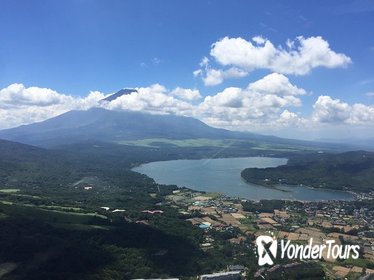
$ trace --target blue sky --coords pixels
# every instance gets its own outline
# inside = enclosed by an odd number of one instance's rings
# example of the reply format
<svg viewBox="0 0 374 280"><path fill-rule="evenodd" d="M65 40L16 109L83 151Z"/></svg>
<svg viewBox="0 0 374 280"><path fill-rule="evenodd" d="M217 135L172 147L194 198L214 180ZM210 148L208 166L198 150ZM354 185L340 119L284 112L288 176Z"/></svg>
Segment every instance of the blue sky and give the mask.
<svg viewBox="0 0 374 280"><path fill-rule="evenodd" d="M175 88L198 90L201 98L188 101L195 107L204 102L205 96L215 96L229 87L236 87L245 91L236 97L244 99L248 85L274 73L279 73L288 79L289 83L305 91L297 97L300 102L287 100L290 104L280 105L279 111L265 110L263 114L280 114L286 111L297 115L301 122L279 127L267 125L276 119L276 115L267 118L265 128L261 130L261 123L265 121L260 113L258 121L244 122L240 112L231 112L228 121L226 112L221 108L214 114L206 111L199 113L200 108L186 109L183 114L197 117L213 125L242 130L253 130L263 133L296 136L301 127L313 120L313 127L317 132L319 122L324 126L366 129L372 125L374 118L369 117L374 111L372 106L374 99L374 1L204 1L82 1L34 1L0 0L0 108L0 114L3 118L2 127L9 127L28 122L16 115L21 112L31 114L30 120L41 120L53 115L45 111L46 103L37 104L35 95L46 96L36 90L27 91L30 87L50 90L59 95L84 98L92 91L97 91L105 95L126 87L144 88L145 92L152 95L151 85L158 84L165 88L160 93L169 96ZM287 40L295 41L296 47L303 42L296 38L301 35L305 39L318 37L329 44L329 49L340 57L342 61L331 61L330 66L318 65L303 73L272 64L264 67L261 61L256 66L232 62L237 50L232 48L232 58L225 58L223 53L212 57L213 44L225 38L232 39L240 38L258 47L252 40L256 35L268 41L278 50L287 50ZM239 78L237 74L208 84L203 81L209 74L205 69L215 69L221 73L231 68L246 72ZM360 107L353 109L355 104L364 105L365 116L347 115L352 110L362 111ZM250 106L256 106L255 98L261 99L265 95L257 95L251 90ZM327 96L331 99L320 100L322 112L317 113L315 108L319 96ZM199 65L204 57L209 59L208 68ZM19 97L34 101L16 105ZM22 84L24 88L8 89L11 84ZM225 105L216 98L216 104L210 106ZM204 72L194 76L193 72L200 69ZM117 105L107 106L117 109L124 106ZM61 106L61 113L70 106ZM54 96L56 102L65 102ZM332 136L321 132L319 136ZM265 93L280 96L277 92ZM234 93L228 92L227 96L232 97ZM60 112L51 108L49 112ZM40 114L37 105L43 110ZM174 109L168 112L179 113Z"/></svg>

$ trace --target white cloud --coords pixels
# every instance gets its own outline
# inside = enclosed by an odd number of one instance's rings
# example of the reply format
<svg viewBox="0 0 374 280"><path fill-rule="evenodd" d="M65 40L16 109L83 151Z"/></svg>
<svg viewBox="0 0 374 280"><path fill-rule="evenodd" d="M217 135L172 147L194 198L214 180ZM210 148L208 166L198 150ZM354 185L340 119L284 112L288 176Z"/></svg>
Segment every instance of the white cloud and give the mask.
<svg viewBox="0 0 374 280"><path fill-rule="evenodd" d="M196 89L187 89L179 87L178 87L171 91L171 95L173 95L180 99L190 101L197 100L201 98L201 96L200 92Z"/></svg>
<svg viewBox="0 0 374 280"><path fill-rule="evenodd" d="M358 104L354 104L350 107L352 108L350 116L348 123L356 125L369 124L373 125L374 123L374 106L368 106L363 104L357 103Z"/></svg>
<svg viewBox="0 0 374 280"><path fill-rule="evenodd" d="M154 114L170 114L190 116L200 119L210 125L230 129L275 134L284 132L293 133L293 137L302 137L322 129L327 133L337 127L353 130L358 127L362 128L374 128L374 106L357 103L352 104L327 96L319 96L314 105L312 114L308 116L303 116L295 110L302 105L302 97L306 94L305 90L292 84L286 76L276 73L272 73L257 81L250 83L246 88L230 87L202 99L199 90L179 87L169 90L160 84L137 88L137 92L122 96L110 102L101 102L107 95L97 91L90 92L87 96L79 97L59 93L50 89L34 87L27 88L21 84L14 84L0 90L0 128L7 128L44 120L74 109L85 110L95 106L99 106L111 110L128 110L146 112Z"/></svg>
<svg viewBox="0 0 374 280"><path fill-rule="evenodd" d="M200 63L200 66L203 67L207 66L209 63L209 59L207 57L203 57L203 58Z"/></svg>
<svg viewBox="0 0 374 280"><path fill-rule="evenodd" d="M0 90L0 106L4 106L11 107L15 105L48 106L56 104L60 104L66 102L70 102L74 99L70 96L60 94L53 90L46 88L42 88L32 87L26 88L21 84L13 84Z"/></svg>
<svg viewBox="0 0 374 280"><path fill-rule="evenodd" d="M208 86L212 86L217 85L223 82L224 78L223 79L223 74L221 70L209 69L207 70L206 71L206 75L203 79L204 84Z"/></svg>
<svg viewBox="0 0 374 280"><path fill-rule="evenodd" d="M312 117L312 121L319 123L341 124L360 125L373 125L374 119L374 106L371 106L358 103L351 105L342 101L338 99L333 99L329 96L319 96L313 107L314 109Z"/></svg>
<svg viewBox="0 0 374 280"><path fill-rule="evenodd" d="M147 87L135 88L138 90L128 95L124 95L110 102L105 103L102 107L112 110L124 110L141 111L156 114L168 114L170 113L180 115L189 115L193 108L194 107L190 103L172 96L178 93L180 94L184 94L183 98L186 99L186 97L190 98L196 96L197 92L193 90L178 88L172 93L163 86L158 84Z"/></svg>
<svg viewBox="0 0 374 280"><path fill-rule="evenodd" d="M203 77L203 81L206 86L212 86L220 84L226 79L231 78L238 78L245 77L249 73L245 71L235 67L232 67L227 70L208 69L204 72L206 73L205 77Z"/></svg>
<svg viewBox="0 0 374 280"><path fill-rule="evenodd" d="M297 107L301 105L301 99L296 96L305 94L305 90L299 88L293 85L289 82L288 78L280 74L273 73L256 82L250 84L247 88L243 89L234 87L227 88L213 96L207 96L204 100L198 107L198 113L204 121L214 126L218 126L232 129L257 131L266 128L277 129L284 126L288 123L294 125L298 124L301 119L297 114L285 109L291 107Z"/></svg>
<svg viewBox="0 0 374 280"><path fill-rule="evenodd" d="M266 40L254 42L255 44L251 42L239 37L235 38L224 37L224 38L218 41L213 44L211 49L210 54L220 65L226 66L233 65L251 71L257 68L267 68L270 64L271 60L276 53L276 49L270 41Z"/></svg>
<svg viewBox="0 0 374 280"><path fill-rule="evenodd" d="M301 102L299 96L306 94L304 90L292 85L286 77L280 74L273 73L256 82L252 83L246 88L227 88L221 92L205 98L199 102L201 95L198 90L179 87L169 91L164 86L157 84L146 87L141 87L130 94L122 96L110 102L101 102L107 95L97 91L90 92L86 97L76 97L59 93L50 89L34 87L27 88L21 84L14 84L0 91L0 129L44 120L73 109L85 110L95 106L99 106L111 110L128 110L146 112L154 114L171 114L191 116L201 119L212 125L241 130L257 130L264 126L272 127L284 126L287 121L299 117L285 108L300 106Z"/></svg>
<svg viewBox="0 0 374 280"><path fill-rule="evenodd" d="M97 105L99 100L103 99L105 95L96 91L91 93L85 97L74 97L69 95L61 94L51 89L46 88L32 87L27 88L21 84L13 84L0 90L0 128L7 128L17 126L23 124L27 124L44 120L74 109L79 109L84 110L96 105Z"/></svg>
<svg viewBox="0 0 374 280"><path fill-rule="evenodd" d="M280 95L293 95L293 96L306 94L306 91L291 84L286 76L278 73L272 73L257 81L250 84L249 87L251 90L259 92L270 93Z"/></svg>
<svg viewBox="0 0 374 280"><path fill-rule="evenodd" d="M298 127L305 124L306 123L306 119L303 118L298 115L297 113L291 112L286 109L282 112L277 120L276 119L277 127L280 128L294 126Z"/></svg>
<svg viewBox="0 0 374 280"><path fill-rule="evenodd" d="M200 77L204 80L203 81L206 86L212 86L220 84L226 79L231 78L239 78L244 77L249 74L248 73L248 72L237 67L232 67L228 69L224 70L220 69L214 69L210 68L209 63L209 59L205 57L204 57L200 63L201 68L203 69L198 69L192 72L195 77Z"/></svg>
<svg viewBox="0 0 374 280"><path fill-rule="evenodd" d="M309 73L313 68L320 67L332 68L345 67L351 63L351 59L344 54L335 52L330 49L329 43L319 36L307 38L300 36L289 46L293 47L288 51L280 49L277 50L277 55L270 66L271 70L280 72L286 74L304 75Z"/></svg>
<svg viewBox="0 0 374 280"><path fill-rule="evenodd" d="M48 88L30 87L26 87L21 84L13 84L0 90L0 129L41 121L74 109L81 110L86 110L92 107L103 107L110 110L124 110L141 111L156 114L164 114L191 115L194 107L191 102L198 100L201 96L199 91L195 89L189 89L178 87L171 91L167 90L164 86L157 84L147 87L137 88L137 92L122 96L110 102L101 102L107 95L97 91L93 91L84 97L79 97L62 94Z"/></svg>
<svg viewBox="0 0 374 280"><path fill-rule="evenodd" d="M251 39L256 43L256 44L261 45L265 44L266 40L267 39L265 39L261 36L256 36Z"/></svg>
<svg viewBox="0 0 374 280"><path fill-rule="evenodd" d="M313 68L320 67L332 68L345 67L351 63L351 59L344 54L334 52L330 47L328 42L319 36L306 38L300 36L293 40L287 40L286 44L286 48L279 46L274 46L272 42L260 36L252 37L252 41L248 41L242 38L233 38L225 37L211 45L210 55L219 66L234 68L239 75L222 75L229 70L221 69L214 69L209 64L209 59L205 57L200 65L201 67L200 71L196 70L193 74L201 76L205 84L209 86L216 85L222 83L224 79L235 77L242 77L246 75L250 72L257 69L266 69L283 74L304 75L309 73Z"/></svg>
<svg viewBox="0 0 374 280"><path fill-rule="evenodd" d="M343 102L338 99L333 99L329 96L319 96L317 100L313 106L314 110L312 118L315 122L328 123L332 123L343 122L347 121L350 115L350 106L346 103Z"/></svg>

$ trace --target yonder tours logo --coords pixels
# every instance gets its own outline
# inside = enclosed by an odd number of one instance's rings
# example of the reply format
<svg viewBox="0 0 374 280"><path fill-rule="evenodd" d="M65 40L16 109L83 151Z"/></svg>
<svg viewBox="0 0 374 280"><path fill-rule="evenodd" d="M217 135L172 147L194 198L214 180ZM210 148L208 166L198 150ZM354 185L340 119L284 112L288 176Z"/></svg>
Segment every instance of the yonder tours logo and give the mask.
<svg viewBox="0 0 374 280"><path fill-rule="evenodd" d="M277 250L278 246L277 245L277 241L274 237L265 235L264 235L257 237L256 241L258 256L258 264L261 266L266 264L271 265L273 265L277 254Z"/></svg>
<svg viewBox="0 0 374 280"><path fill-rule="evenodd" d="M311 260L322 259L323 257L337 259L346 259L351 258L356 260L359 256L360 245L349 245L335 244L336 240L325 240L320 244L315 243L312 237L307 244L292 244L290 240L280 240L280 243L275 237L268 235L262 235L257 237L256 241L258 260L258 265L261 266L267 264L272 266L277 258L295 260L293 259L304 260Z"/></svg>

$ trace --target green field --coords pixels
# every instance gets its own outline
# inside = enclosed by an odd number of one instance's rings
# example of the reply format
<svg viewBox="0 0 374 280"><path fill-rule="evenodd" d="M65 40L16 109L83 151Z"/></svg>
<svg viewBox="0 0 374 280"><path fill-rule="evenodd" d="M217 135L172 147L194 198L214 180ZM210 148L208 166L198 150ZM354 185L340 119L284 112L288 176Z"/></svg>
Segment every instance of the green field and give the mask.
<svg viewBox="0 0 374 280"><path fill-rule="evenodd" d="M234 140L219 140L202 138L177 140L161 138L150 138L152 139L133 140L119 141L118 144L127 145L131 145L143 147L158 147L164 145L171 145L179 147L220 147L224 148L226 147L230 147L238 141Z"/></svg>
<svg viewBox="0 0 374 280"><path fill-rule="evenodd" d="M38 206L31 204L26 204L16 203L9 201L0 201L0 211L5 215L12 215L16 214L21 216L24 215L28 216L35 215L39 219L47 222L60 223L85 224L90 222L92 218L97 218L106 220L107 217L98 213L94 212L84 212L66 211L50 209L46 209L42 206ZM57 206L55 208L65 209L67 210L72 208L67 207Z"/></svg>
<svg viewBox="0 0 374 280"><path fill-rule="evenodd" d="M249 150L265 151L284 152L312 151L321 150L317 147L314 147L301 145L297 145L283 144L251 140L223 139L210 139L206 138L188 139L176 139L154 138L148 138L150 139L132 140L125 140L117 142L118 144L125 145L148 148L157 148L167 146L172 146L180 148L197 148L201 147L220 148L238 148L240 149L245 148Z"/></svg>
<svg viewBox="0 0 374 280"><path fill-rule="evenodd" d="M16 193L20 191L20 189L0 189L1 194L2 193L6 193L9 194Z"/></svg>

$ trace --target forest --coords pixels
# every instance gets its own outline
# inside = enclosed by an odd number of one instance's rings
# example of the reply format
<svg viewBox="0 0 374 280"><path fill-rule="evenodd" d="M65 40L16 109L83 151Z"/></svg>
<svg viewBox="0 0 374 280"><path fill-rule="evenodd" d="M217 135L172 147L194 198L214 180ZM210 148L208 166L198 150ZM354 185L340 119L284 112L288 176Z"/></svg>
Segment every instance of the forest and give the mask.
<svg viewBox="0 0 374 280"><path fill-rule="evenodd" d="M354 151L336 154L328 153L319 153L304 155L294 155L290 157L286 165L270 168L248 168L242 171L241 176L248 182L262 185L275 186L282 184L293 185L303 185L318 188L324 188L340 190L347 190L361 192L368 192L373 190L374 174L374 153L363 151Z"/></svg>
<svg viewBox="0 0 374 280"><path fill-rule="evenodd" d="M122 151L121 155L108 149L97 150L98 143L85 149L73 148L69 150L47 150L7 141L1 141L0 150L0 263L6 264L1 270L9 272L2 279L115 279L177 277L187 277L224 269L227 265L239 262L249 267L255 267L255 259L252 251L243 246L232 245L225 242L228 237L217 235L218 246L209 251L203 251L200 247L204 231L182 219L177 211L165 202L165 196L175 190L176 186L157 185L152 179L130 170L130 166L156 158L175 157L175 154L163 154L142 152L137 148L121 146ZM158 209L163 211L163 215L151 215L141 212L146 209ZM117 212L105 210L103 207L122 210ZM241 256L241 260L233 260L233 254Z"/></svg>
<svg viewBox="0 0 374 280"><path fill-rule="evenodd" d="M240 244L233 244L226 241L235 237L240 233L234 230L223 233L210 228L210 233L215 239L215 245L209 250L203 250L200 245L204 238L204 231L188 222L165 198L178 188L173 185L159 185L147 176L131 171L131 167L149 161L185 158L196 158L220 156L231 156L241 153L246 147L238 147L223 150L218 147L185 147L165 146L157 148L94 142L79 143L48 150L8 141L0 141L0 147L0 252L0 263L5 264L1 270L6 272L2 279L118 279L175 277L184 278L224 270L229 265L244 265L247 269L248 275L253 275L258 268L252 235ZM298 279L306 275L311 279L318 279L324 274L320 266L306 263L296 270L283 272L284 279ZM246 202L242 204L245 210L254 212L267 211L284 207L286 202L276 200L257 203ZM150 209L163 211L163 215L150 215L142 211ZM312 158L314 154L309 151L304 153L305 158ZM290 156L289 152L279 152L277 156ZM274 151L261 151L267 153L274 155ZM248 155L260 155L249 151ZM277 274L268 276L277 278Z"/></svg>

